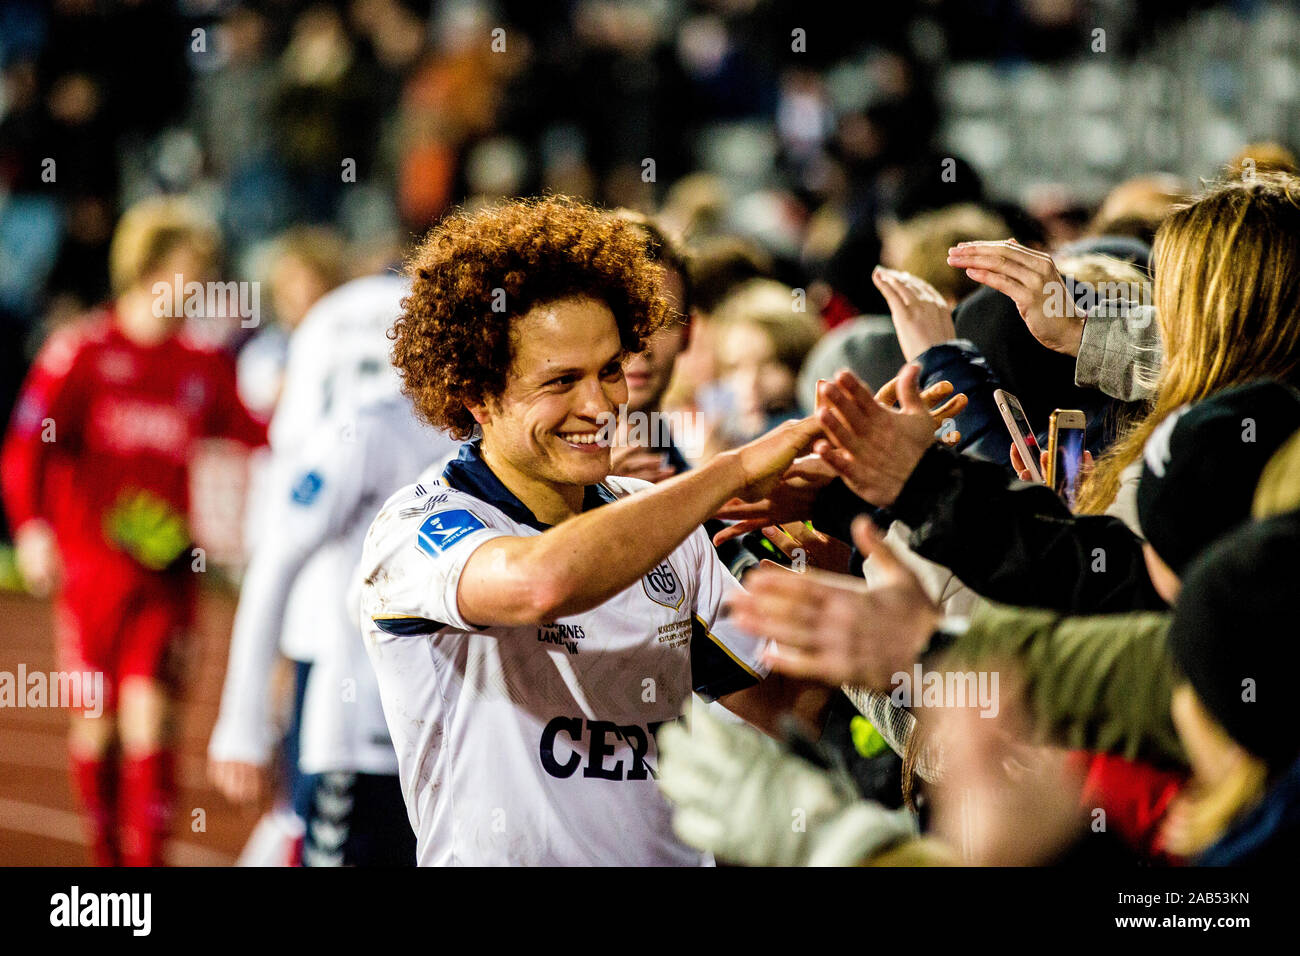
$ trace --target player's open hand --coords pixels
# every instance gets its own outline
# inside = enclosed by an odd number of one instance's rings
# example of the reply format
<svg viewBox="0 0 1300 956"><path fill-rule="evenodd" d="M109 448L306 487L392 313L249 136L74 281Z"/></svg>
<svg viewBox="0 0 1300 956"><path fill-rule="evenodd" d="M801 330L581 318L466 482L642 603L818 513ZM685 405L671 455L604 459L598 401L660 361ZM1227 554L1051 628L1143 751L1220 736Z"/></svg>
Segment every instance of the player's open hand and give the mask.
<svg viewBox="0 0 1300 956"><path fill-rule="evenodd" d="M740 483L736 496L742 500L753 502L763 500L779 486L784 475L796 459L810 450L812 445L822 434L822 426L816 415L801 419L784 422L764 435L732 451L723 453L733 456L739 467Z"/></svg>
<svg viewBox="0 0 1300 956"><path fill-rule="evenodd" d="M934 441L934 423L931 413L918 389L919 367L909 363L900 374L898 385L900 408L896 410L879 403L867 385L850 372L841 370L831 381L819 383L819 419L828 437L814 444L814 451L829 463L859 497L880 508L892 505L926 450Z"/></svg>
<svg viewBox="0 0 1300 956"><path fill-rule="evenodd" d="M836 473L832 467L817 455L810 455L794 460L777 485L761 500L750 502L737 498L727 503L714 517L736 522L716 534L714 538L715 545L719 545L730 539L772 525L807 519L810 515L818 492L835 479Z"/></svg>
<svg viewBox="0 0 1300 956"><path fill-rule="evenodd" d="M900 561L868 519L860 516L853 525L854 542L881 573L881 583L871 587L858 578L813 570L801 575L760 567L747 574L744 588L731 598L731 614L739 627L772 641L765 657L775 671L836 686L847 683L888 692L893 674L910 669L933 633L941 616L940 609L931 601L913 572Z"/></svg>
<svg viewBox="0 0 1300 956"><path fill-rule="evenodd" d="M1078 355L1082 334L1084 314L1080 312L1050 255L1026 248L1013 239L1002 241L981 241L960 243L949 250L947 262L951 266L965 270L968 276L976 281L1002 292L1012 299L1030 331L1040 343L1051 350L1074 356Z"/></svg>

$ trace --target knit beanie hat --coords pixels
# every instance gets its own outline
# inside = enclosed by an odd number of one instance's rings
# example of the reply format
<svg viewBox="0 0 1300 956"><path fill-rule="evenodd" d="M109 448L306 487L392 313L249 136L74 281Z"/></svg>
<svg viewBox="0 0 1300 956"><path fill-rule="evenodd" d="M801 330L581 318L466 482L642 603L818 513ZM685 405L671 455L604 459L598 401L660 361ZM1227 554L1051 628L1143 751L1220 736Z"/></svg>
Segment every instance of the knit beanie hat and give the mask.
<svg viewBox="0 0 1300 956"><path fill-rule="evenodd" d="M1138 515L1142 533L1168 567L1180 576L1201 550L1249 517L1253 496L1262 472L1276 450L1300 428L1300 393L1280 383L1262 380L1225 390L1170 414L1153 432L1144 448L1142 477L1137 492Z"/></svg>
<svg viewBox="0 0 1300 956"><path fill-rule="evenodd" d="M1186 676L1205 708L1237 743L1275 768L1291 763L1300 753L1300 721L1295 720L1296 676L1300 671L1300 641L1296 641L1296 572L1300 557L1300 510L1242 526L1210 547L1189 567L1174 609L1168 636L1170 651L1181 673Z"/></svg>

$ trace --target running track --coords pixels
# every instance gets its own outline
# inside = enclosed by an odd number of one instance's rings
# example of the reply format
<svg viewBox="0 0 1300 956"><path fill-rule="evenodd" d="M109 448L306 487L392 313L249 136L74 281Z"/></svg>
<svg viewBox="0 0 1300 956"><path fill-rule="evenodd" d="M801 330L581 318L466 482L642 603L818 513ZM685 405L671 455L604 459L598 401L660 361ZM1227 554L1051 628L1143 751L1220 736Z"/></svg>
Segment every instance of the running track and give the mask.
<svg viewBox="0 0 1300 956"><path fill-rule="evenodd" d="M59 710L0 707L0 865L89 865L83 831L70 788L66 762L66 713ZM201 598L186 699L180 716L179 799L167 860L174 865L224 866L233 863L262 811L234 808L206 784L205 746L216 715L235 601L228 593L205 590ZM0 670L16 674L19 663L25 663L28 673L54 669L50 604L20 595L0 591ZM194 809L204 809L206 831L193 830Z"/></svg>

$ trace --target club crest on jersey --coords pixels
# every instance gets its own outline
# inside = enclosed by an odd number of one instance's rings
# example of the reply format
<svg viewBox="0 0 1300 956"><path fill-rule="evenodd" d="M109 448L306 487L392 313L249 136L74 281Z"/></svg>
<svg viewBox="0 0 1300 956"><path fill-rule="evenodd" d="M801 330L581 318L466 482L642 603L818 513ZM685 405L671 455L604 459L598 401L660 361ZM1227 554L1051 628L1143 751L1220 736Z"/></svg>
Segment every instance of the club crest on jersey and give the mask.
<svg viewBox="0 0 1300 956"><path fill-rule="evenodd" d="M643 590L652 601L675 610L681 606L685 596L685 591L680 579L675 573L670 562L664 561L642 578Z"/></svg>
<svg viewBox="0 0 1300 956"><path fill-rule="evenodd" d="M458 509L430 515L420 526L417 535L417 546L429 556L436 556L447 550L458 541L474 531L485 527L484 523L467 510Z"/></svg>
<svg viewBox="0 0 1300 956"><path fill-rule="evenodd" d="M319 494L323 485L323 480L320 474L314 470L303 474L292 490L291 496L294 503L305 506L310 505L315 501Z"/></svg>

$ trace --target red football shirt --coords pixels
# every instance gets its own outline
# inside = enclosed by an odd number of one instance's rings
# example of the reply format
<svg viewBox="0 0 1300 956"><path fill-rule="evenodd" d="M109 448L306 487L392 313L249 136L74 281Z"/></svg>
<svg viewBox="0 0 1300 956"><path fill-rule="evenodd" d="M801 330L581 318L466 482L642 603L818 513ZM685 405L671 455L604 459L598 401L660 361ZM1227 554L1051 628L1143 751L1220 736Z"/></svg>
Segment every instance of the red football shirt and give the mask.
<svg viewBox="0 0 1300 956"><path fill-rule="evenodd" d="M266 442L265 429L248 412L237 397L234 364L227 355L190 343L181 333L151 346L134 343L121 332L111 309L52 334L29 373L10 424L3 451L3 494L11 525L15 530L32 517L42 517L54 526L63 562L102 561L121 549L113 544L105 527L127 502L144 499L168 507L182 518L189 513L189 464L197 440L210 437L230 438L252 447Z"/></svg>

